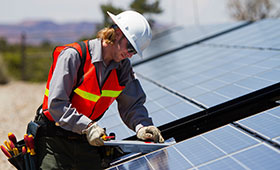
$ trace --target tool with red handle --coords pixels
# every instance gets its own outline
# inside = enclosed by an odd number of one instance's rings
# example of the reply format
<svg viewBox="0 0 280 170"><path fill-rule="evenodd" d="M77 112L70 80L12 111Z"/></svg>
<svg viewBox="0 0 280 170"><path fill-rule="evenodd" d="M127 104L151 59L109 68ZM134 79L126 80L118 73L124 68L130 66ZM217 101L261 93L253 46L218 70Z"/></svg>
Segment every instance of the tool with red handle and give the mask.
<svg viewBox="0 0 280 170"><path fill-rule="evenodd" d="M14 156L20 155L19 154L18 147L17 149L12 141L9 141L8 143L12 150L14 154Z"/></svg>
<svg viewBox="0 0 280 170"><path fill-rule="evenodd" d="M12 151L12 149L8 141L6 140L5 139L4 143L9 151Z"/></svg>
<svg viewBox="0 0 280 170"><path fill-rule="evenodd" d="M28 135L26 133L24 136L24 141L27 149L27 153L30 153L30 148L28 140Z"/></svg>
<svg viewBox="0 0 280 170"><path fill-rule="evenodd" d="M22 154L26 154L27 150L26 152L26 147L24 146L22 146Z"/></svg>
<svg viewBox="0 0 280 170"><path fill-rule="evenodd" d="M27 150L27 154L24 155L26 155L25 159L30 162L28 163L30 164L25 164L28 165L30 170L36 170L35 162L36 162L35 160L34 139L32 135L29 135L25 134L24 136L24 140Z"/></svg>
<svg viewBox="0 0 280 170"><path fill-rule="evenodd" d="M36 153L35 152L35 148L34 139L32 135L29 135L28 138L28 142L30 149L30 153L31 155L35 155Z"/></svg>
<svg viewBox="0 0 280 170"><path fill-rule="evenodd" d="M8 137L10 141L12 141L15 145L17 142L17 140L14 134L10 132L9 134L8 132Z"/></svg>
<svg viewBox="0 0 280 170"><path fill-rule="evenodd" d="M1 145L1 149L4 154L9 158L13 157L12 156L5 147L6 146Z"/></svg>

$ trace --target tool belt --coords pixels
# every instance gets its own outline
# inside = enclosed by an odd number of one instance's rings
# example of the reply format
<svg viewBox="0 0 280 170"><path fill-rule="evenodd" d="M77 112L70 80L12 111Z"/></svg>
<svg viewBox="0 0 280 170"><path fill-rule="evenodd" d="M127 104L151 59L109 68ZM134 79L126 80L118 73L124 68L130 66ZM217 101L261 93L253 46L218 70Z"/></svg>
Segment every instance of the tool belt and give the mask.
<svg viewBox="0 0 280 170"><path fill-rule="evenodd" d="M34 122L38 124L40 126L38 129L36 136L37 138L42 137L60 137L66 139L73 140L81 142L87 142L86 135L81 135L64 129L56 125L55 126L55 122L48 120L48 119L43 113L38 113L38 110L36 114L40 116L36 116Z"/></svg>

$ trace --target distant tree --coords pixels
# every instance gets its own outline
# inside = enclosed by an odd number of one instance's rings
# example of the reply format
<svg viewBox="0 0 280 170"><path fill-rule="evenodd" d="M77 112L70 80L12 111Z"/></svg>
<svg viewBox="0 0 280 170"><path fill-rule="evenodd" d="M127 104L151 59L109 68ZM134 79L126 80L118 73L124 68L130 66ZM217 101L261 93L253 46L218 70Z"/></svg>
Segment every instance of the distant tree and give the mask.
<svg viewBox="0 0 280 170"><path fill-rule="evenodd" d="M120 13L124 11L125 10L121 8L117 8L112 5L112 3L107 3L109 4L105 4L101 5L101 9L103 14L104 19L103 22L103 26L106 27L111 25L112 23L111 19L110 18L107 13L107 11L112 12L110 13L116 14Z"/></svg>
<svg viewBox="0 0 280 170"><path fill-rule="evenodd" d="M48 39L44 39L40 44L41 47L46 48L50 47L52 45L50 41Z"/></svg>
<svg viewBox="0 0 280 170"><path fill-rule="evenodd" d="M275 17L279 17L280 15L279 8L277 11L277 6L275 5L275 1L271 0L229 0L228 5L229 11L232 18L239 21L242 20L246 20L253 21L260 20L266 18Z"/></svg>
<svg viewBox="0 0 280 170"><path fill-rule="evenodd" d="M130 8L142 14L147 13L154 14L158 14L162 12L162 10L159 6L159 0L157 0L152 3L147 3L147 0L135 0L131 3Z"/></svg>
<svg viewBox="0 0 280 170"><path fill-rule="evenodd" d="M0 37L0 52L3 52L7 50L8 46L6 39L4 37Z"/></svg>
<svg viewBox="0 0 280 170"><path fill-rule="evenodd" d="M135 0L130 4L130 8L142 14L157 14L162 13L162 9L159 6L159 0L155 0L153 3L149 3L145 0ZM98 32L101 28L110 26L112 23L111 19L110 18L107 13L107 11L108 11L114 14L118 14L124 11L125 9L114 7L112 3L110 1L109 3L101 5L101 9L103 14L103 19L104 17L103 23L97 26L97 30ZM149 23L153 26L154 20L150 18L148 18Z"/></svg>
<svg viewBox="0 0 280 170"><path fill-rule="evenodd" d="M160 0L155 0L155 1L151 3L150 1L148 4L147 0L135 0L131 3L130 8L142 14L159 14L163 12L164 11L160 8L159 1ZM151 18L148 18L148 22L150 23L151 27L153 27L155 21Z"/></svg>

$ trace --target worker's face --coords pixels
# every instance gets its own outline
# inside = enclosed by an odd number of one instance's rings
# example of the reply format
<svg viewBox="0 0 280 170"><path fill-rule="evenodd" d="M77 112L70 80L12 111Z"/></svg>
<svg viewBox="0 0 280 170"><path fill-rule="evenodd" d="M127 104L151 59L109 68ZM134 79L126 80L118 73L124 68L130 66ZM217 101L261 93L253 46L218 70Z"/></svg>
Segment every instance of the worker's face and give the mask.
<svg viewBox="0 0 280 170"><path fill-rule="evenodd" d="M129 58L130 58L135 54L136 54L135 50L134 49L125 36L120 32L119 37L118 36L115 42L115 57L114 55L113 59L115 62L119 62L124 59Z"/></svg>

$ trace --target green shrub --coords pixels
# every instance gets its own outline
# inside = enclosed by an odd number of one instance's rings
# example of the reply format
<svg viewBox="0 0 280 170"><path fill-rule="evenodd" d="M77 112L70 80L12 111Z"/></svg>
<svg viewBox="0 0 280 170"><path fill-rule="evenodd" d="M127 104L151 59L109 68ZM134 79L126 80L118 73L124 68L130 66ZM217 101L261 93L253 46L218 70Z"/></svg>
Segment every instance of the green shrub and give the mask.
<svg viewBox="0 0 280 170"><path fill-rule="evenodd" d="M19 80L23 80L35 82L39 82L46 81L47 79L48 74L52 61L52 52L54 47L52 46L27 46L25 52L25 64L24 73L23 75L22 66L21 55L20 48L15 46L11 46L4 52L3 53L3 60L7 68L9 75L13 78Z"/></svg>
<svg viewBox="0 0 280 170"><path fill-rule="evenodd" d="M0 84L5 84L9 82L9 80L6 67L4 64L4 63L2 59L2 55L0 53Z"/></svg>

